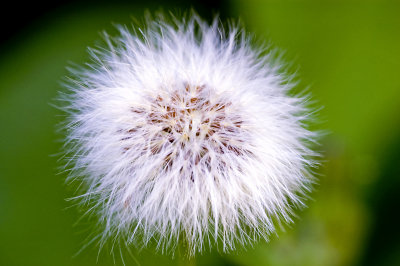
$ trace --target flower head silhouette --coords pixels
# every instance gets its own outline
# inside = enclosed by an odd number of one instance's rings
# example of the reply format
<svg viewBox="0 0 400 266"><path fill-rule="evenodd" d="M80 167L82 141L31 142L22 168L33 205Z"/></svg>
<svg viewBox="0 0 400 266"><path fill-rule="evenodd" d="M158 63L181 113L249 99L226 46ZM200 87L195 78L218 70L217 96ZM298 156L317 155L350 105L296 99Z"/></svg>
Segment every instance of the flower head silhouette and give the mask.
<svg viewBox="0 0 400 266"><path fill-rule="evenodd" d="M271 53L262 56L261 50L250 45L250 39L235 26L224 32L216 20L210 25L193 15L188 19L168 23L159 16L157 22L148 22L147 29L134 31L121 27L119 38L106 38L108 47L90 51L93 61L89 68L75 71L73 80L70 84L71 93L63 98L67 103L64 108L68 114L67 154L71 161L70 178L81 180L85 192L78 196L85 203L91 204L91 210L98 215L102 228L102 240L121 236L128 242L155 240L162 249L174 248L180 240L186 242L190 256L202 250L205 242L221 246L224 251L233 250L237 244L243 245L268 236L275 228L276 220L290 222L293 207L302 204L301 197L310 186L312 178L309 169L314 166L313 153L306 144L314 140L316 134L304 128L309 114L302 97L290 96L289 92L292 86Z"/></svg>

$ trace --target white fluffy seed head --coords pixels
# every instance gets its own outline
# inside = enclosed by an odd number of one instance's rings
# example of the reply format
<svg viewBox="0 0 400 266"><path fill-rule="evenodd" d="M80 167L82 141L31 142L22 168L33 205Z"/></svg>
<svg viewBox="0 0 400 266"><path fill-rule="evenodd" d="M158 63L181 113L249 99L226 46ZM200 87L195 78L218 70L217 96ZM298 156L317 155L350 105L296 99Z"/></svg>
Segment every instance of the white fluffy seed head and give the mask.
<svg viewBox="0 0 400 266"><path fill-rule="evenodd" d="M234 249L236 244L245 245L274 232L276 221L290 222L293 207L301 204L301 197L311 182L310 168L314 165L314 154L308 147L316 135L305 128L304 123L308 117L303 98L289 96L290 84L270 53L260 57L261 51L250 46L249 39L234 26L227 33L221 29L216 19L211 26L194 15L187 19L168 23L159 16L157 22L148 22L147 28L136 32L120 27L120 38L106 38L108 47L90 51L93 61L86 69L75 71L73 80L70 84L71 93L62 98L67 103L64 109L68 114L66 147L69 160L70 179L80 179L85 192L77 197L97 215L102 226L101 240L121 238L131 244L141 240L146 244L153 239L162 250L173 250L180 241L184 242L190 256L202 250L205 243L220 246L224 252Z"/></svg>

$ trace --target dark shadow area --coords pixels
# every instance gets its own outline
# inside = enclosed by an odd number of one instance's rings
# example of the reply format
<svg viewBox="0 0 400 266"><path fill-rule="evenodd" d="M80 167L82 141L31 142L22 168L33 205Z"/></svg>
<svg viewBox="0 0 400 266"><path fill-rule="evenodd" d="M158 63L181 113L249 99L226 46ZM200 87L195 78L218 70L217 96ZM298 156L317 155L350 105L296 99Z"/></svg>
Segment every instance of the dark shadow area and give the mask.
<svg viewBox="0 0 400 266"><path fill-rule="evenodd" d="M72 0L62 0L58 1L34 1L22 3L18 1L7 2L7 7L3 3L0 15L0 23L3 25L0 40L0 55L7 52L8 48L12 47L19 42L26 36L30 34L34 34L34 30L67 13L78 11L84 11L101 7L116 6L120 5L136 9L140 8L144 9L155 10L162 8L165 11L186 11L192 8L204 18L210 20L215 14L219 14L224 19L227 15L228 9L227 0L208 0L204 1L198 0L152 0L148 1L144 0L118 0L114 1L100 0L88 0L84 1ZM164 6L168 6L167 10ZM168 9L172 6L172 10Z"/></svg>
<svg viewBox="0 0 400 266"><path fill-rule="evenodd" d="M368 195L367 202L370 208L372 217L371 222L371 227L368 235L365 240L365 247L358 265L400 265L400 230L398 229L399 223L400 181L400 132L397 134L398 138L387 148L387 152L382 160L384 163L381 171L381 175L371 189L371 193Z"/></svg>

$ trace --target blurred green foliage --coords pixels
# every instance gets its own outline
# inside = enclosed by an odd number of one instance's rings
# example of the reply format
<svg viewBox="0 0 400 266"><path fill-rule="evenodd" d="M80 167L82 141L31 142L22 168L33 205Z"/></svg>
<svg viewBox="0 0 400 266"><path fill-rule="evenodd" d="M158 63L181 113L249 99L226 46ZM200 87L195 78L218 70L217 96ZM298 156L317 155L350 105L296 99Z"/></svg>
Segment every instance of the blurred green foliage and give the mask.
<svg viewBox="0 0 400 266"><path fill-rule="evenodd" d="M319 173L319 183L308 202L309 208L298 212L299 216L295 224L288 226L268 243L261 242L252 247L226 255L206 252L195 260L198 265L400 265L399 235L397 225L400 151L400 74L400 1L341 1L293 0L289 1L233 0L224 2L219 13L235 18L240 17L247 31L254 32L257 40L266 39L286 51L286 58L295 62L293 66L301 80L299 88L309 87L317 106L324 106L319 113L320 127L330 132L321 140L324 161ZM159 5L140 6L118 4L88 8L73 8L55 12L31 26L4 48L0 60L0 265L113 265L113 257L104 251L97 259L97 247L90 247L77 256L72 257L82 246L87 235L85 224L73 227L81 214L64 199L72 196L64 184L65 174L60 173L58 160L62 137L56 133L56 124L61 121L60 112L51 106L61 89L60 82L67 73L65 68L71 62L82 64L88 59L86 47L95 45L102 30L115 34L112 22L129 24L132 17L141 20L145 8L155 10ZM133 251L133 258L125 255L126 265L171 265L192 263L154 253L150 250ZM177 9L170 3L162 5L164 10Z"/></svg>

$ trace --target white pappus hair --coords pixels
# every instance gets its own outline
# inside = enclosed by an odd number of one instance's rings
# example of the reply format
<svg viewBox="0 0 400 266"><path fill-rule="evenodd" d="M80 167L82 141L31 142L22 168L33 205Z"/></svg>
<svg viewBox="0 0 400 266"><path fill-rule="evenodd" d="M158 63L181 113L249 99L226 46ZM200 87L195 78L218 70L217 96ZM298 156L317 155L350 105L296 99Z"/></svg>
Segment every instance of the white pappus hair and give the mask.
<svg viewBox="0 0 400 266"><path fill-rule="evenodd" d="M79 180L84 191L78 197L82 203L91 206L90 211L98 216L102 227L101 240L121 238L128 243L140 242L145 245L154 240L162 251L174 249L179 241L184 242L190 257L202 251L205 245L218 246L224 251L233 250L237 244L244 246L262 238L267 239L280 221L291 222L292 208L302 205L302 198L312 182L311 168L315 166L315 153L308 147L317 135L305 127L310 113L303 97L289 96L292 85L271 52L262 54L263 49L250 46L250 39L234 25L227 32L222 29L216 18L210 26L193 13L188 18L169 23L160 16L143 30L130 30L120 26L120 37L114 38L106 37L107 47L91 51L92 62L88 68L73 71L73 78L69 85L70 92L62 97L66 104L63 108L67 113L66 132L66 154L70 180Z"/></svg>

